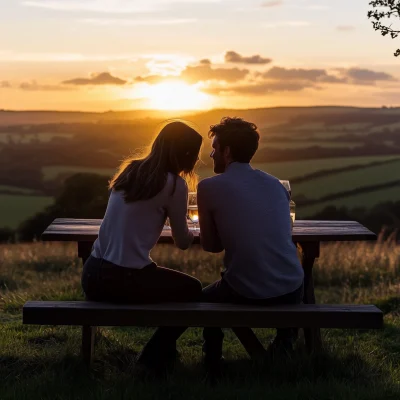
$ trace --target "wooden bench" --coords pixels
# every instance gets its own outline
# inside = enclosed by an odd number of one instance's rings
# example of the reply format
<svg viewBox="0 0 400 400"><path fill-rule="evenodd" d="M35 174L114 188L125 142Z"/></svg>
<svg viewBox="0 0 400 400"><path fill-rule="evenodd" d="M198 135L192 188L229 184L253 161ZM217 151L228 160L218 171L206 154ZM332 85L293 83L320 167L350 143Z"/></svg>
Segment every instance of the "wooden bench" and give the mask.
<svg viewBox="0 0 400 400"><path fill-rule="evenodd" d="M97 326L126 326L149 327L166 326L215 327L232 328L252 358L265 350L255 337L249 337L249 330L244 328L283 328L287 327L310 328L342 328L365 329L378 329L383 327L383 312L373 305L321 305L309 304L267 307L230 304L196 303L171 303L161 304L127 305L82 301L28 301L23 308L23 324L52 325L73 325L82 326L82 353L85 363L90 365L94 350L94 337Z"/></svg>

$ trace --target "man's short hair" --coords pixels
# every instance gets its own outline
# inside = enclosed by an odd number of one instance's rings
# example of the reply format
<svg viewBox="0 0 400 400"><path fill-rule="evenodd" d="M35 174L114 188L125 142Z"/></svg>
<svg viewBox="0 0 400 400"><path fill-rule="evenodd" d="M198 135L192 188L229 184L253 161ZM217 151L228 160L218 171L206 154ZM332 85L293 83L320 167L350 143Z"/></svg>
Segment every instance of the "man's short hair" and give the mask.
<svg viewBox="0 0 400 400"><path fill-rule="evenodd" d="M233 161L244 163L249 163L257 150L260 136L257 131L257 127L254 123L248 122L238 117L224 117L219 124L210 126L210 130L208 133L209 138L217 137L220 146L220 150L223 151L229 145Z"/></svg>

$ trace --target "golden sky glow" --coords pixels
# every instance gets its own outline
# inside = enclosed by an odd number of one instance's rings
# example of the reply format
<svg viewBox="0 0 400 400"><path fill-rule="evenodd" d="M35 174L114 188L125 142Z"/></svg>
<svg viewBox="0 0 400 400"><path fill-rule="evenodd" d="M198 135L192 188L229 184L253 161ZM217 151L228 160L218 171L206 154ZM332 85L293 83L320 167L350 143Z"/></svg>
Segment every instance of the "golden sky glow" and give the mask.
<svg viewBox="0 0 400 400"><path fill-rule="evenodd" d="M179 81L167 82L148 86L145 95L149 100L149 104L150 108L165 110L191 110L209 108L212 102L211 98L194 87Z"/></svg>
<svg viewBox="0 0 400 400"><path fill-rule="evenodd" d="M213 107L244 108L271 106L322 105L389 106L400 105L400 73L393 52L399 46L397 42L374 31L366 15L369 8L367 0L282 0L278 1L238 0L0 0L0 108L11 109L108 110L152 108L163 109L208 109Z"/></svg>

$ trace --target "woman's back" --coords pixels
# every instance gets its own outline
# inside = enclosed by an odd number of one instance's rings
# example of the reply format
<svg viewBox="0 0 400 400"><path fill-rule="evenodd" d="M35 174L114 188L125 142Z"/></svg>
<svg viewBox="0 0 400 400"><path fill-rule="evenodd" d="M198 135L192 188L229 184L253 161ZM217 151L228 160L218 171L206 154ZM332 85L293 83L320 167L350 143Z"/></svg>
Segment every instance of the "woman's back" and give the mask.
<svg viewBox="0 0 400 400"><path fill-rule="evenodd" d="M176 245L182 249L188 248L193 240L193 235L189 232L186 219L188 190L186 183L181 177L168 173L165 186L157 195L149 199L125 203L123 191L112 190L105 215L99 231L99 236L94 245L92 255L97 258L101 258L120 266L140 269L151 263L150 252L157 242L162 231L167 215L170 219L172 232Z"/></svg>

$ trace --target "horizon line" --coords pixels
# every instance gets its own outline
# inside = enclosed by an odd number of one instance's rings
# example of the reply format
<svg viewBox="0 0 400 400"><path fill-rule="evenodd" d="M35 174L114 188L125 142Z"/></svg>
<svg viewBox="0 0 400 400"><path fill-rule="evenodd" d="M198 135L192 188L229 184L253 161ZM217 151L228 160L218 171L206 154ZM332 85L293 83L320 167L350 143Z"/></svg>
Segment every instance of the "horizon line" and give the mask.
<svg viewBox="0 0 400 400"><path fill-rule="evenodd" d="M226 110L235 111L265 110L278 109L301 108L349 108L372 109L383 109L381 108L395 109L400 108L400 106L376 106L340 105L331 104L333 105L327 105L289 106L271 106L246 108L222 107L207 109L179 110L173 110L153 109L149 108L139 109L115 110L111 109L102 111L78 110L68 109L63 110L51 109L0 109L0 113L7 112L23 112L32 113L30 112L42 113L46 112L53 113L80 113L97 114L118 113L141 112L151 112L168 113L172 114L177 113L204 113L212 111L222 111Z"/></svg>

